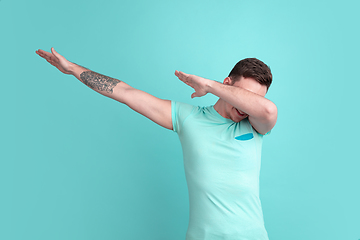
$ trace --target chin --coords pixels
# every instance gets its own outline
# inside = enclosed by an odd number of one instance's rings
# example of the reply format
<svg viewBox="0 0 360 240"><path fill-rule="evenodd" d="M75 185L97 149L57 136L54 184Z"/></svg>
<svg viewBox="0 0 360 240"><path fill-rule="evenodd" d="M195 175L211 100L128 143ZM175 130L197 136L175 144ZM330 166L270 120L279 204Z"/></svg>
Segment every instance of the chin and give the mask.
<svg viewBox="0 0 360 240"><path fill-rule="evenodd" d="M240 116L235 109L235 114L233 115L232 120L235 122L239 122L243 120L248 117L248 115Z"/></svg>
<svg viewBox="0 0 360 240"><path fill-rule="evenodd" d="M241 118L237 116L238 117L232 118L232 121L237 122L239 122L246 118L247 117L241 117Z"/></svg>

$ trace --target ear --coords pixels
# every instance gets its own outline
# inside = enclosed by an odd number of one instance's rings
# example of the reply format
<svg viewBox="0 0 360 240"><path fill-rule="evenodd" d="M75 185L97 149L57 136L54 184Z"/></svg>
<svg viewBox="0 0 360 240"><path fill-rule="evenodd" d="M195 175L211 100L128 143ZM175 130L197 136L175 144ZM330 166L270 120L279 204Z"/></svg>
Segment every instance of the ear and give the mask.
<svg viewBox="0 0 360 240"><path fill-rule="evenodd" d="M226 77L223 82L223 84L227 85L231 85L232 83L232 81L230 77Z"/></svg>

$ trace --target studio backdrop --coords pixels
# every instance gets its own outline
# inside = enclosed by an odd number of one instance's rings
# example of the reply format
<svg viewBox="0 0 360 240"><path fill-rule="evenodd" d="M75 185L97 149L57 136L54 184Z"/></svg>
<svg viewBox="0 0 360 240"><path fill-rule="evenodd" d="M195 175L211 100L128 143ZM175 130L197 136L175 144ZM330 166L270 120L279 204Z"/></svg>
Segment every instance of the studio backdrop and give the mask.
<svg viewBox="0 0 360 240"><path fill-rule="evenodd" d="M173 72L177 70L222 82L237 61L249 57L256 57L270 66L273 74L273 82L266 97L278 106L278 120L270 135L264 138L260 179L260 197L264 214L265 226L271 240L360 240L359 143L359 97L360 81L358 73L360 48L358 1L287 1L243 0L121 1L64 0L60 1L30 0L0 0L0 72L1 76L0 161L0 240L87 240L91 239L164 240L184 240L189 216L188 193L184 171L181 146L177 134L159 126L120 103L96 93L72 76L61 73L35 53L38 48L49 52L52 47L69 60L92 70L120 80L158 97L201 106L213 105L218 98L209 94L201 98L191 99L192 89L177 79Z"/></svg>

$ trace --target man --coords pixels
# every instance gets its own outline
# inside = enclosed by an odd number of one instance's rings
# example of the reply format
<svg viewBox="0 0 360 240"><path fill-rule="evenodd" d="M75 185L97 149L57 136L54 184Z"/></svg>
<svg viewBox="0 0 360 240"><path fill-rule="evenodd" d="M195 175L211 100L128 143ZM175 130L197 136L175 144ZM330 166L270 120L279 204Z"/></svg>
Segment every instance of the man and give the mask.
<svg viewBox="0 0 360 240"><path fill-rule="evenodd" d="M198 107L178 102L160 99L140 90L134 88L119 80L105 76L68 61L52 48L51 53L41 50L35 52L66 74L72 74L82 82L94 90L106 96L125 104L137 112L145 116L161 126L177 132L182 144L185 170L189 193L190 213L188 230L186 236L186 240L233 240L237 239L256 240L268 240L268 235L264 225L263 216L259 194L259 180L262 140L264 135L270 132L277 120L277 108L274 103L264 97L272 81L271 72L267 65L255 58L245 59L237 63L229 75L222 83L178 71L174 72L178 78L196 91L190 97L201 97L210 92L220 98L215 105L207 107Z"/></svg>

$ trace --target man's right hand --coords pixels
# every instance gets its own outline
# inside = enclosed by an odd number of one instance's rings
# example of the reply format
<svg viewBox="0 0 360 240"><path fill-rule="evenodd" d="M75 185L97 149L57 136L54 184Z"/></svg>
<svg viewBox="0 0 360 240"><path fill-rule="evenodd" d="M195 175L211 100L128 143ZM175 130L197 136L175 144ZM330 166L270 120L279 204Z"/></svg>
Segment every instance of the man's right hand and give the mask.
<svg viewBox="0 0 360 240"><path fill-rule="evenodd" d="M37 54L64 73L73 75L86 85L104 96L109 97L126 105L137 112L163 127L171 130L173 129L172 122L171 101L158 98L141 90L136 89L121 81L95 72L74 63L70 62L51 48L51 53L40 49L36 51Z"/></svg>
<svg viewBox="0 0 360 240"><path fill-rule="evenodd" d="M51 64L57 68L62 72L66 74L72 74L71 69L71 65L74 63L72 63L67 60L62 56L55 51L53 47L51 49L51 53L40 49L35 52L41 57L48 61Z"/></svg>

